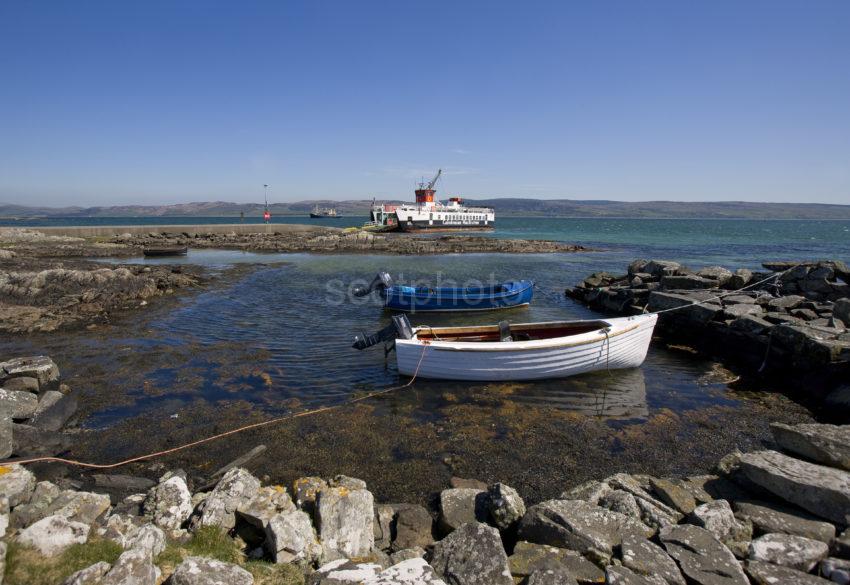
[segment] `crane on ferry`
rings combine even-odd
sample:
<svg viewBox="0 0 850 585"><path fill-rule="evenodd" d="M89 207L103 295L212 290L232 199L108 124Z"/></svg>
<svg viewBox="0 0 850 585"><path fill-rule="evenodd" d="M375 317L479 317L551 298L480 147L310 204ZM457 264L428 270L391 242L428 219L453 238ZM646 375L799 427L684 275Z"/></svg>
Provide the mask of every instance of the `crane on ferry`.
<svg viewBox="0 0 850 585"><path fill-rule="evenodd" d="M419 183L420 190L432 190L441 176L442 170L438 168L438 171L432 180L427 184L423 181Z"/></svg>

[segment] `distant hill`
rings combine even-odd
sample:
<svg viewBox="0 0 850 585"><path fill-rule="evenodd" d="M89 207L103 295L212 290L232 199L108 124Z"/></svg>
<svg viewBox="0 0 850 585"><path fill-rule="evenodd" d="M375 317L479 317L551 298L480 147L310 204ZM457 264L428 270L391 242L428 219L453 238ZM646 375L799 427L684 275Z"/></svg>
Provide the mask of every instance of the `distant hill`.
<svg viewBox="0 0 850 585"><path fill-rule="evenodd" d="M517 198L500 198L496 199L466 199L467 204L494 207L499 216L533 216L591 218L655 218L778 219L850 219L850 205L798 203L760 203L735 201L717 202L683 202L663 201L629 202L602 200L552 200ZM73 217L232 217L238 217L242 211L247 216L262 215L264 205L256 203L245 204L217 201L155 206L145 205L132 205L101 207L67 207L63 208L33 207L0 203L0 218ZM371 200L312 200L269 205L273 215L305 215L316 205L336 208L341 215L367 216ZM386 201L394 204L400 201Z"/></svg>

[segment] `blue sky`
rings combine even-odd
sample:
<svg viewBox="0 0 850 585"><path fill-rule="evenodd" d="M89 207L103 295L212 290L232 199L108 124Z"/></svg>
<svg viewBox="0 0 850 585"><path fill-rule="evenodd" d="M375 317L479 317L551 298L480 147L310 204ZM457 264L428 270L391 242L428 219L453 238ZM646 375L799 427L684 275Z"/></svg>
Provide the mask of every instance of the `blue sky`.
<svg viewBox="0 0 850 585"><path fill-rule="evenodd" d="M850 1L669 1L506 2L326 0L304 2L76 1L31 2L4 0L0 6L0 202L37 205L97 205L215 200L258 201L267 182L274 201L322 198L411 197L415 179L444 168L440 195L640 200L655 199L850 202Z"/></svg>

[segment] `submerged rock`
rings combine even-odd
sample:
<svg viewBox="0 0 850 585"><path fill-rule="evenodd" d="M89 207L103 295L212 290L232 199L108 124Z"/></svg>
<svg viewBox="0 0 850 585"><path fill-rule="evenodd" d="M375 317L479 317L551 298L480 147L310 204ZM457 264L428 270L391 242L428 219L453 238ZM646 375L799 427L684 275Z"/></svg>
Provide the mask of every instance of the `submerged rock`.
<svg viewBox="0 0 850 585"><path fill-rule="evenodd" d="M507 559L498 530L492 527L476 522L470 522L459 527L445 538L435 544L431 558L431 565L449 584L480 585L513 585Z"/></svg>

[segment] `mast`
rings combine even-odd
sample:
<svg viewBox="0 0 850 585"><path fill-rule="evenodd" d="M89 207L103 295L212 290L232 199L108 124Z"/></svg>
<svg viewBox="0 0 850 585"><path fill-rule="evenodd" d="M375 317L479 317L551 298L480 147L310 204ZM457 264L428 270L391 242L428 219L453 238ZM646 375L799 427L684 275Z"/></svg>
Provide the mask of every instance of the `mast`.
<svg viewBox="0 0 850 585"><path fill-rule="evenodd" d="M269 223L271 216L268 206L268 189L269 185L264 183L264 199L265 203L263 217L265 223Z"/></svg>

